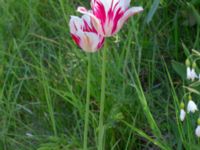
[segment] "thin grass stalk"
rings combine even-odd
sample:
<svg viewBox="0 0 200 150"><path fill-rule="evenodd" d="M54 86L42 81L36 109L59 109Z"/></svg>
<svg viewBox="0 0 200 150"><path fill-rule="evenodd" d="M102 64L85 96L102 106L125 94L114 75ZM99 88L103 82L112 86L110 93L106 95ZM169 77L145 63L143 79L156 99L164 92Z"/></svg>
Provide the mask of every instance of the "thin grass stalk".
<svg viewBox="0 0 200 150"><path fill-rule="evenodd" d="M47 104L48 111L50 116L50 119L51 121L54 134L54 136L57 136L56 122L55 120L53 107L52 102L50 95L49 86L47 82L43 71L42 74L42 83L44 90L45 97Z"/></svg>
<svg viewBox="0 0 200 150"><path fill-rule="evenodd" d="M161 140L164 146L165 144L166 149L170 149L167 145L165 141L166 140L163 140L160 129L159 128L155 121L151 112L148 106L147 101L142 88L141 83L138 76L134 63L134 62L132 59L133 70L132 74L129 70L128 72L134 84L134 87L138 96L140 102L143 109L144 113L151 128L153 132L153 133L160 142Z"/></svg>
<svg viewBox="0 0 200 150"><path fill-rule="evenodd" d="M140 81L138 77L138 75L136 71L135 66L133 66L133 71L135 86L134 86L138 95L140 102L142 106L144 112L149 124L150 124L152 130L154 134L157 138L161 139L162 136L161 135L160 129L158 127L155 120L154 119L148 106L145 95L144 95L142 87Z"/></svg>
<svg viewBox="0 0 200 150"><path fill-rule="evenodd" d="M123 120L121 122L123 123L128 127L135 132L140 136L146 139L151 142L155 145L159 147L160 149L165 150L166 150L165 146L161 143L159 142L161 141L157 141L157 140L152 138L144 132L141 130L135 127L131 124L130 124L127 122Z"/></svg>
<svg viewBox="0 0 200 150"><path fill-rule="evenodd" d="M185 138L182 131L183 131L183 127L179 119L179 111L178 113L179 105L178 96L177 96L173 83L170 75L166 64L163 59L162 59L164 66L165 67L169 82L169 83L171 87L171 91L174 102L176 117L176 121L178 128L178 132L180 136L181 141L183 142L186 140L184 140Z"/></svg>

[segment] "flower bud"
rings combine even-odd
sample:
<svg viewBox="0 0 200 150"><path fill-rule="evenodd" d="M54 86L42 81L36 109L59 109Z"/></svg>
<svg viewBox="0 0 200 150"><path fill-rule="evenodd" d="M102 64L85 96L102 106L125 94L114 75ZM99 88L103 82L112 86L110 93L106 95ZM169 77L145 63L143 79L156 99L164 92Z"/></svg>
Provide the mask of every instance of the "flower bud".
<svg viewBox="0 0 200 150"><path fill-rule="evenodd" d="M192 96L190 94L188 97L188 100L192 100Z"/></svg>
<svg viewBox="0 0 200 150"><path fill-rule="evenodd" d="M190 63L189 59L186 59L185 63L187 67L190 67Z"/></svg>
<svg viewBox="0 0 200 150"><path fill-rule="evenodd" d="M196 68L196 63L194 62L193 61L192 68Z"/></svg>
<svg viewBox="0 0 200 150"><path fill-rule="evenodd" d="M199 126L200 124L200 118L198 118L197 123Z"/></svg>
<svg viewBox="0 0 200 150"><path fill-rule="evenodd" d="M184 109L185 105L183 102L181 102L180 107L182 109Z"/></svg>

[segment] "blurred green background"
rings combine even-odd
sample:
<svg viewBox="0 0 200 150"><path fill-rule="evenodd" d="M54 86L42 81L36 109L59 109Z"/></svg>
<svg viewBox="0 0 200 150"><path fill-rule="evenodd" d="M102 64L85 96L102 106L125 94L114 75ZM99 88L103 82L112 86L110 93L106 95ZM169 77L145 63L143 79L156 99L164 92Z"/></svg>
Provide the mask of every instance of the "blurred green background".
<svg viewBox="0 0 200 150"><path fill-rule="evenodd" d="M87 55L75 45L70 36L68 24L71 15L82 15L76 12L77 6L84 6L89 8L89 1L73 0L0 0L0 150L75 150L82 149L83 141L84 118L86 91L87 67ZM175 71L178 67L177 62L184 64L187 54L193 48L200 51L200 0L131 0L131 6L144 6L144 12L129 19L120 32L114 37L107 39L108 46L108 60L106 78L106 95L104 119L106 129L105 138L105 150L143 150L172 149L181 150L185 149L198 150L200 146L199 140L195 137L194 130L196 126L195 118L188 124L183 124L178 121L178 109L176 101L180 101L184 93L182 86L184 81ZM98 121L100 96L102 50L92 55L91 89L88 149L95 150L97 146ZM141 98L146 100L153 117L162 135L162 141L152 130L147 119L140 102ZM140 79L138 83L135 79Z"/></svg>

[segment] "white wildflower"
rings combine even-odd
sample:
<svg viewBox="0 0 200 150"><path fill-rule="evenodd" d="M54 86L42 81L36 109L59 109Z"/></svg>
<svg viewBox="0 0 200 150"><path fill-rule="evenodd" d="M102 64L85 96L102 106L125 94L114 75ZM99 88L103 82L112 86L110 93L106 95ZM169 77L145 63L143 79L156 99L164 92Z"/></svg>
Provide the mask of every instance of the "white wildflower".
<svg viewBox="0 0 200 150"><path fill-rule="evenodd" d="M195 131L196 136L199 137L200 137L200 117L197 122L198 125Z"/></svg>
<svg viewBox="0 0 200 150"><path fill-rule="evenodd" d="M193 100L189 99L189 101L187 107L187 112L190 113L190 112L194 113L195 111L199 111L198 110L197 106Z"/></svg>
<svg viewBox="0 0 200 150"><path fill-rule="evenodd" d="M184 109L185 106L183 102L181 102L180 107L181 111L180 109L180 120L183 121L184 121L186 114L185 110Z"/></svg>
<svg viewBox="0 0 200 150"><path fill-rule="evenodd" d="M196 73L194 68L192 68L190 73L190 77L193 82L195 78L199 78L198 77Z"/></svg>
<svg viewBox="0 0 200 150"><path fill-rule="evenodd" d="M190 63L189 59L186 59L185 63L187 68L186 71L187 79L190 80L191 78L191 72Z"/></svg>
<svg viewBox="0 0 200 150"><path fill-rule="evenodd" d="M26 135L28 137L33 137L33 135L31 133L27 132Z"/></svg>
<svg viewBox="0 0 200 150"><path fill-rule="evenodd" d="M191 71L190 67L187 67L187 79L190 80L191 78Z"/></svg>
<svg viewBox="0 0 200 150"><path fill-rule="evenodd" d="M184 121L186 114L185 110L183 109L181 109L180 112L180 120L183 121Z"/></svg>
<svg viewBox="0 0 200 150"><path fill-rule="evenodd" d="M195 131L196 136L199 137L200 137L200 125L198 125Z"/></svg>

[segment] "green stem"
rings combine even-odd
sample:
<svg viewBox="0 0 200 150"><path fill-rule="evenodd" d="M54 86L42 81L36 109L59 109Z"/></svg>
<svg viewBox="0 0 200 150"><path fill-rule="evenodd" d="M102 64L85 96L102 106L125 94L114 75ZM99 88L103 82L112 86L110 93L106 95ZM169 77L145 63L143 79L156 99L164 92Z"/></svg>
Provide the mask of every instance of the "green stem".
<svg viewBox="0 0 200 150"><path fill-rule="evenodd" d="M106 53L107 55L106 43L104 46L103 53L102 68L102 72L101 77L102 75L101 84L101 92L100 107L99 125L98 141L98 150L103 150L104 144L103 145L104 141L103 143L104 139L103 141L104 137L104 127L103 123L104 119L104 111L105 95L105 88L106 72Z"/></svg>
<svg viewBox="0 0 200 150"><path fill-rule="evenodd" d="M86 150L87 150L88 133L89 119L89 112L90 96L90 84L91 68L91 58L90 54L86 55L88 56L88 61L87 76L87 89L86 102L85 113L85 117L84 132L84 138L83 149Z"/></svg>

